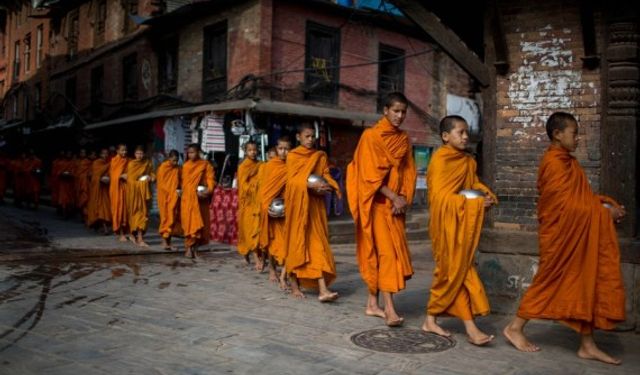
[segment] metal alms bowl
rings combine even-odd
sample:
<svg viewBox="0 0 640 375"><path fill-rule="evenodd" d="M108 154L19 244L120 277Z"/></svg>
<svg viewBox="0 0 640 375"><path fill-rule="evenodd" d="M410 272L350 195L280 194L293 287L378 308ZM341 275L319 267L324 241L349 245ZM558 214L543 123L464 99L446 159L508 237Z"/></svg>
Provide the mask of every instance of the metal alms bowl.
<svg viewBox="0 0 640 375"><path fill-rule="evenodd" d="M465 190L461 190L458 194L465 196L465 198L469 199L473 199L486 197L486 193L482 191L474 189L463 189Z"/></svg>
<svg viewBox="0 0 640 375"><path fill-rule="evenodd" d="M324 177L314 174L312 174L308 176L307 183L309 185L320 183L327 183L326 179Z"/></svg>
<svg viewBox="0 0 640 375"><path fill-rule="evenodd" d="M209 189L205 186L201 185L199 185L196 190L197 192L197 193L201 194L205 194L208 190Z"/></svg>
<svg viewBox="0 0 640 375"><path fill-rule="evenodd" d="M269 216L275 218L281 218L285 216L285 211L284 200L281 198L276 198L274 199L273 199L269 206L268 211Z"/></svg>
<svg viewBox="0 0 640 375"><path fill-rule="evenodd" d="M138 181L146 181L150 179L150 176L148 175L142 175L144 176L140 176L138 179Z"/></svg>
<svg viewBox="0 0 640 375"><path fill-rule="evenodd" d="M100 182L101 182L106 184L110 182L110 177L108 176L104 176L100 177Z"/></svg>
<svg viewBox="0 0 640 375"><path fill-rule="evenodd" d="M613 208L613 205L609 203L606 203L606 202L602 204L605 208L609 209Z"/></svg>

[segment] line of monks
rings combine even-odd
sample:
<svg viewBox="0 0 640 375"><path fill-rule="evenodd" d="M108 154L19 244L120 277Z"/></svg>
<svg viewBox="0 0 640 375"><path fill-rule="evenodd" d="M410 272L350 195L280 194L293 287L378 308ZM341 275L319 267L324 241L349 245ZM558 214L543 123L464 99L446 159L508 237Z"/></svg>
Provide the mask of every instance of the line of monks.
<svg viewBox="0 0 640 375"><path fill-rule="evenodd" d="M577 160L572 155L579 142L577 120L570 114L558 112L549 117L546 128L551 144L542 158L538 178L539 201L538 205L540 256L538 272L523 297L516 316L501 333L519 351L532 352L540 350L524 336L524 328L529 319L547 319L561 321L580 335L579 357L617 365L621 361L598 349L593 337L594 329L610 329L625 319L624 294L615 226L625 215L625 209L611 198L595 194ZM268 264L270 278L297 298L306 298L301 287L317 290L320 302L333 302L340 296L329 288L337 276L334 258L329 243L324 194L341 191L329 172L326 153L315 149L315 128L303 122L297 130L298 147L291 149L290 139L280 137L267 162L257 161L258 147L252 140L244 145L245 157L238 169L238 250L248 265L252 257L259 272ZM417 178L409 136L400 128L406 116L409 101L400 93L392 93L387 96L382 119L363 133L347 170L347 197L356 228L356 255L361 275L369 291L364 315L382 318L389 327L401 326L404 321L395 309L393 295L404 289L414 272L405 232L405 214L413 198ZM426 173L430 211L429 229L435 266L423 331L447 337L453 335L438 323L440 316L462 319L469 343L480 346L488 345L495 337L482 331L474 322L474 317L490 314L489 302L474 262L486 210L498 203L497 197L477 176L475 159L466 151L469 140L468 123L460 116L447 116L440 122L440 135L444 145L434 153ZM135 159L128 159L126 146L120 145L110 161L107 150L102 150L99 158L74 170L89 171L86 196L77 194L80 209L85 212L89 225L111 223L113 231L125 242L127 235L143 247L148 217L149 183L156 180L161 218L160 230L166 248L171 248L171 237L181 231L185 238L185 255L196 256L198 246L209 240L207 200L214 187L213 167L199 156L199 146L189 145L187 162L179 169L177 152L172 152L154 174L142 149L136 149ZM71 183L64 174L70 169L70 158L67 154L55 169L56 202L62 210L67 210ZM284 201L284 217L273 212L272 204L277 197ZM459 193L467 188L482 192L478 198L469 198Z"/></svg>

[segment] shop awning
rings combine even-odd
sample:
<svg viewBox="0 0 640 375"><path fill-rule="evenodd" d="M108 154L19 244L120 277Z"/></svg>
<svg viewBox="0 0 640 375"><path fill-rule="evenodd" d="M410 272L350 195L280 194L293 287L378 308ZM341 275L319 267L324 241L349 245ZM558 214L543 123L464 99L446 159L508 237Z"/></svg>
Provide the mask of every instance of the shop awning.
<svg viewBox="0 0 640 375"><path fill-rule="evenodd" d="M92 130L109 126L159 118L198 114L199 113L224 111L235 110L252 110L258 112L269 113L286 114L333 119L341 119L369 123L373 123L380 118L380 114L373 113L349 111L331 108L309 105L266 100L262 100L246 99L247 100L230 101L219 103L201 105L164 110L160 110L142 114L124 117L106 121L90 124L85 127L86 130Z"/></svg>

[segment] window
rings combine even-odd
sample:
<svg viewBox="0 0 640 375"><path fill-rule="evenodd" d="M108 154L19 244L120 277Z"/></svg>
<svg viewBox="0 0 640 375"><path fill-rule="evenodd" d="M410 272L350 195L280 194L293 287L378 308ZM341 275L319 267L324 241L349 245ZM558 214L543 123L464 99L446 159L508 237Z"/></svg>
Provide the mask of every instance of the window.
<svg viewBox="0 0 640 375"><path fill-rule="evenodd" d="M123 59L123 100L136 100L138 95L137 74L137 57L136 53L132 53Z"/></svg>
<svg viewBox="0 0 640 375"><path fill-rule="evenodd" d="M315 101L336 104L338 96L340 43L340 33L339 29L328 27L311 22L307 22L306 30L305 83L305 99Z"/></svg>
<svg viewBox="0 0 640 375"><path fill-rule="evenodd" d="M69 102L74 106L76 106L76 98L77 84L76 77L72 77L72 78L67 79L65 83L65 95Z"/></svg>
<svg viewBox="0 0 640 375"><path fill-rule="evenodd" d="M203 65L203 101L209 101L214 100L226 92L227 88L227 21L223 22L204 28Z"/></svg>
<svg viewBox="0 0 640 375"><path fill-rule="evenodd" d="M389 93L394 92L404 92L404 80L405 62L404 57L405 53L403 50L392 47L386 45L380 44L379 49L379 62L380 60L378 71L378 110L380 113L383 109L385 96Z"/></svg>
<svg viewBox="0 0 640 375"><path fill-rule="evenodd" d="M75 58L78 52L78 46L79 24L79 13L77 8L69 13L68 34L68 55L70 59Z"/></svg>
<svg viewBox="0 0 640 375"><path fill-rule="evenodd" d="M96 67L91 70L91 104L90 110L93 117L98 117L102 116L102 103L104 83L104 70L103 65Z"/></svg>
<svg viewBox="0 0 640 375"><path fill-rule="evenodd" d="M175 93L177 85L178 65L178 36L174 36L163 41L163 46L158 55L159 75L159 92L164 93Z"/></svg>
<svg viewBox="0 0 640 375"><path fill-rule="evenodd" d="M126 0L123 2L125 9L125 20L124 25L125 29L125 33L129 33L135 30L137 26L133 20L131 16L134 16L138 14L138 0Z"/></svg>
<svg viewBox="0 0 640 375"><path fill-rule="evenodd" d="M15 42L14 53L13 74L13 76L14 80L18 80L20 76L20 43L21 42L17 41Z"/></svg>
<svg viewBox="0 0 640 375"><path fill-rule="evenodd" d="M96 16L94 26L94 46L98 46L104 43L105 35L105 26L106 22L107 10L106 0L99 0L96 11Z"/></svg>
<svg viewBox="0 0 640 375"><path fill-rule="evenodd" d="M36 110L40 112L41 107L42 95L42 87L41 83L36 83L34 87L34 105Z"/></svg>
<svg viewBox="0 0 640 375"><path fill-rule="evenodd" d="M43 60L43 25L41 24L37 27L36 44L36 68L40 68Z"/></svg>
<svg viewBox="0 0 640 375"><path fill-rule="evenodd" d="M29 72L30 70L31 39L31 35L29 32L25 37L24 42L25 46L24 51L24 61L25 73Z"/></svg>

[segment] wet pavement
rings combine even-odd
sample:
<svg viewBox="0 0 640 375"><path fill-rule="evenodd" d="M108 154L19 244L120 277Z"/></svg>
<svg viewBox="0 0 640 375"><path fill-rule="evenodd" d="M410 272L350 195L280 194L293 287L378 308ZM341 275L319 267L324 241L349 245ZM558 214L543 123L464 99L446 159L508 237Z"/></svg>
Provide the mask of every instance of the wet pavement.
<svg viewBox="0 0 640 375"><path fill-rule="evenodd" d="M624 359L623 366L617 367L577 359L577 337L571 330L551 322L536 322L527 326L531 339L543 347L543 352L533 354L519 353L499 337L490 347L479 348L467 343L460 323L451 319L442 319L443 326L455 332L453 342L439 342L417 332L423 319L433 267L428 242L413 242L411 246L415 275L408 283L408 288L396 297L397 307L406 320L404 329L388 329L379 318L364 317L363 312L367 291L359 276L352 245L334 245L338 277L333 287L342 297L334 304L320 304L311 290L306 300L293 299L267 280L267 275L243 267L236 252L227 246L214 246L198 260L190 260L176 254L153 250L127 250L131 244L118 245L112 237L97 236L76 223L71 224L45 215L33 222L34 215L0 207L0 374L285 374L640 374L640 335L628 332L598 332L596 338L603 348ZM507 320L507 316L493 315L478 319L481 328L496 336ZM24 256L11 257L17 252Z"/></svg>

